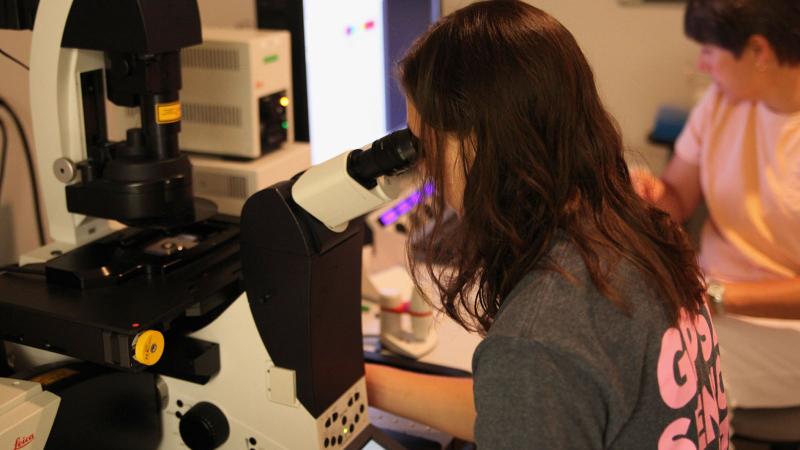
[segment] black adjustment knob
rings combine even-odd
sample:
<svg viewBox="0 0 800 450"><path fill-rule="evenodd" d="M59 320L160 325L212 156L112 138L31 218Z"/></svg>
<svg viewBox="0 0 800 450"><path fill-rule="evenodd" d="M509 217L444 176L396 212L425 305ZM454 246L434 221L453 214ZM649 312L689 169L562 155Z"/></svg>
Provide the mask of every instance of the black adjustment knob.
<svg viewBox="0 0 800 450"><path fill-rule="evenodd" d="M225 443L230 434L230 429L228 421L223 412L216 406L208 402L198 402L181 417L179 428L180 434L185 444L192 450L213 450L218 448Z"/></svg>

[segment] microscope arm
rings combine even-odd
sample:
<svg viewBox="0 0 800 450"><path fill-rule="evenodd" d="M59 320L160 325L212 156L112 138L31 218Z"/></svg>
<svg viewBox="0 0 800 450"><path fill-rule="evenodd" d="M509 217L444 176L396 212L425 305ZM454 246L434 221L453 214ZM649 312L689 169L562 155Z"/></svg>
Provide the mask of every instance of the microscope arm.
<svg viewBox="0 0 800 450"><path fill-rule="evenodd" d="M178 150L179 112L168 118L160 112L169 109L178 111L178 93L181 87L179 49L202 42L197 0L164 0L156 2L137 0L98 2L87 0L0 0L0 26L21 29L33 27L30 64L31 110L38 169L51 240L74 247L94 240L109 231L103 218L131 224L166 224L191 221L194 211L190 163ZM117 105L139 106L143 114L142 126L132 131L124 143L109 142L106 132L105 96Z"/></svg>
<svg viewBox="0 0 800 450"><path fill-rule="evenodd" d="M413 137L407 129L377 140L368 149L356 150L312 168L296 179L276 184L251 196L244 206L241 217L242 243L241 247L242 271L250 309L262 340L274 364L295 374L297 399L316 418L364 376L361 324L361 262L364 227L348 221L378 207L389 199L397 179L415 163L416 153Z"/></svg>

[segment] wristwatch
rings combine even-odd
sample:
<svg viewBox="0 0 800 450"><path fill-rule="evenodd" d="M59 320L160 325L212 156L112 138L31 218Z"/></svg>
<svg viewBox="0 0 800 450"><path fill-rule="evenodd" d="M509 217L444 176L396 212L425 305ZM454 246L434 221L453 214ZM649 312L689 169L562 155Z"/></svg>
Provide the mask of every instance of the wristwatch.
<svg viewBox="0 0 800 450"><path fill-rule="evenodd" d="M708 280L707 285L706 294L708 295L712 308L715 314L724 314L725 312L724 302L725 286L721 283L714 280Z"/></svg>

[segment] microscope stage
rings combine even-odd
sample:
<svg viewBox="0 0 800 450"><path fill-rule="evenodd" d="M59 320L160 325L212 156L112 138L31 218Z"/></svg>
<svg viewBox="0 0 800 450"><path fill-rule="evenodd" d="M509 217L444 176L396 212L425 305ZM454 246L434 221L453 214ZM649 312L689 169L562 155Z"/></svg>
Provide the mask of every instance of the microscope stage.
<svg viewBox="0 0 800 450"><path fill-rule="evenodd" d="M149 262L129 276L112 273L113 268L126 267L131 254L129 250L115 252L125 264L109 262L106 269L114 282L98 283L99 287L81 287L75 284L75 274L96 274L89 263L99 259L84 255L93 244L79 248L76 254L68 253L50 262L62 263L46 269L60 271L47 282L43 271L41 275L8 272L0 276L0 338L10 342L27 345L115 368L138 371L147 368L131 358L136 336L147 330L155 330L164 334L167 340L165 356L161 360L187 355L170 354L170 342L175 339L176 347L196 355L208 351L207 346L194 342L187 344L185 334L208 324L241 294L239 248L239 229L235 219L223 217L210 221L221 230L202 242L191 242L193 247L184 249L186 258L177 258L166 245L140 248L143 254L153 253ZM114 240L131 242L119 236L128 237L129 230L122 230L103 239L100 247ZM191 244L174 243L174 239L193 239L177 234L166 241L156 236L143 242L171 242L174 246ZM53 281L66 278L68 263L74 265L73 279L65 285ZM105 248L99 254L115 253Z"/></svg>

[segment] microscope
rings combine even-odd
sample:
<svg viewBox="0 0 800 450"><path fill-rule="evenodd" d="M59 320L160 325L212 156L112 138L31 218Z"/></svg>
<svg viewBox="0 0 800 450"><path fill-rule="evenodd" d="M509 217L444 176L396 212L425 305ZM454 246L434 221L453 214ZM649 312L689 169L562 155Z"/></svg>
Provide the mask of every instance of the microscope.
<svg viewBox="0 0 800 450"><path fill-rule="evenodd" d="M350 221L384 204L400 193L416 157L416 143L408 130L401 130L252 195L245 205L240 219L217 214L212 203L193 197L190 165L179 149L181 79L179 49L202 42L196 0L51 0L10 2L27 6L15 28L33 28L30 78L33 124L51 243L22 256L19 266L0 270L0 364L11 360L11 383L33 382L61 398L46 448L161 449L396 449L400 447L370 423L363 366L360 302L362 227ZM105 102L141 109L141 127L129 130L125 142L110 142L106 136ZM21 430L18 437L25 446L36 432ZM35 386L25 384L27 395L39 394ZM48 411L54 412L53 397L48 397Z"/></svg>

